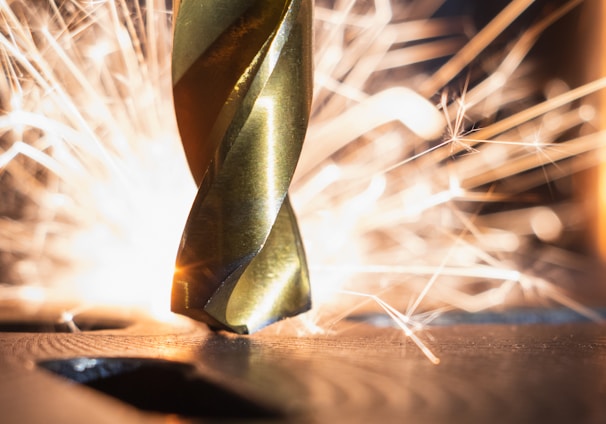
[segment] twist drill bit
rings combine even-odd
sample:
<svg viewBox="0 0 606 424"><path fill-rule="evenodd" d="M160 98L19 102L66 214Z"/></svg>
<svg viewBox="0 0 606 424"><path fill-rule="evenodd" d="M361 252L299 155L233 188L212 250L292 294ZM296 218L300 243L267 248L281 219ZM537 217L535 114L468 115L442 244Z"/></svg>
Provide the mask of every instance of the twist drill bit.
<svg viewBox="0 0 606 424"><path fill-rule="evenodd" d="M215 328L225 329L244 334L253 332L275 321L304 312L310 308L310 289L304 251L287 192L301 149L308 122L311 98L311 0L246 0L236 1L214 0L182 0L176 2L173 53L173 94L178 126L190 169L199 188L186 224L177 256L172 293L172 310L204 322Z"/></svg>

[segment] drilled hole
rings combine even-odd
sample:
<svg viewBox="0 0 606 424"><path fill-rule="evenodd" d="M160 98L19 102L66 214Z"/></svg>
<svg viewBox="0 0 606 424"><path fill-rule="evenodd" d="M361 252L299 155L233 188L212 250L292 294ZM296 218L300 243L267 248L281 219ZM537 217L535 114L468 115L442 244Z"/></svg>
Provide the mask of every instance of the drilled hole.
<svg viewBox="0 0 606 424"><path fill-rule="evenodd" d="M73 359L45 361L38 364L42 367L54 373L102 392L145 411L173 414L190 417L211 418L249 418L260 419L279 418L280 414L202 378L195 372L195 368L189 364L159 360L135 358L77 358Z"/></svg>

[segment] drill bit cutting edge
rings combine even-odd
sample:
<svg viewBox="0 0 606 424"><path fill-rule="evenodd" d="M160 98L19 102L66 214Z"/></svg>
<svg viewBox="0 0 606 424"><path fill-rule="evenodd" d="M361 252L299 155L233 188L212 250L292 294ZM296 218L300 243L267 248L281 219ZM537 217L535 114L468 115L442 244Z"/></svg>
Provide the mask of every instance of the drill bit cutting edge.
<svg viewBox="0 0 606 424"><path fill-rule="evenodd" d="M253 332L271 323L307 311L311 306L309 281L304 251L297 224L287 193L300 153L308 122L311 99L311 4L309 0L275 1L180 0L174 6L175 23L172 66L174 103L180 133L190 169L199 188L186 224L177 256L170 309L218 328L244 334Z"/></svg>

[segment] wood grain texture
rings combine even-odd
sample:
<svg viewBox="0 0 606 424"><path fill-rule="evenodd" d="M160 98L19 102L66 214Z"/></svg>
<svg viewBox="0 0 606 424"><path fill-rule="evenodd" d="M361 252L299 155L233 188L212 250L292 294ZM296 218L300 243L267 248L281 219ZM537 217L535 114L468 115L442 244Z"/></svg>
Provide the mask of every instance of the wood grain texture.
<svg viewBox="0 0 606 424"><path fill-rule="evenodd" d="M489 422L606 422L606 327L594 323L558 325L464 325L434 328L421 334L442 361L438 366L431 364L410 341L395 329L343 322L331 334L299 337L267 331L248 337L209 332L203 325L186 321L173 324L159 323L141 318L131 318L132 324L124 328L76 333L0 333L0 409L3 423L86 423L190 422L184 418L144 412L110 397L60 378L36 366L42 360L80 357L139 358L158 358L194 364L200 377L281 412L285 418L276 422L446 422L450 423Z"/></svg>

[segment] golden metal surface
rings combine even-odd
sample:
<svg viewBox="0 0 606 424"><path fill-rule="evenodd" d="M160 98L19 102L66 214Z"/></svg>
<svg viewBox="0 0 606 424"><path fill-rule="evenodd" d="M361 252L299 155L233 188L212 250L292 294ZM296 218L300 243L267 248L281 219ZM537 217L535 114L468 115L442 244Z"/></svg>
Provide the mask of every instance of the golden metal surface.
<svg viewBox="0 0 606 424"><path fill-rule="evenodd" d="M175 107L180 133L190 168L199 188L186 225L178 254L172 292L172 311L206 322L214 327L245 333L253 332L275 321L303 312L310 308L310 291L304 252L295 217L289 203L287 192L299 156L307 125L311 99L311 4L309 0L269 1L182 0L176 4L173 55L173 86Z"/></svg>

